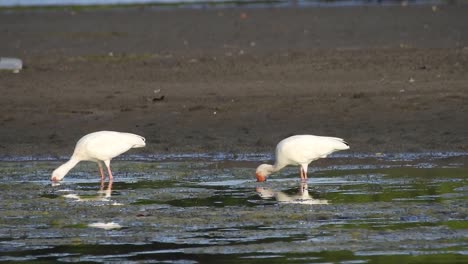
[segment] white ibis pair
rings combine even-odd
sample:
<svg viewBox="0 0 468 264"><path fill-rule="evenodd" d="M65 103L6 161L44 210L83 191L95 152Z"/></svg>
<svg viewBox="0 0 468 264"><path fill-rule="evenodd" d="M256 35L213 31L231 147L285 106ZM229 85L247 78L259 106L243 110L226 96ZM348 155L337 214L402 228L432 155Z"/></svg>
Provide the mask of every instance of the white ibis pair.
<svg viewBox="0 0 468 264"><path fill-rule="evenodd" d="M101 181L105 179L102 163L106 164L110 182L113 178L110 166L111 159L133 148L145 147L145 138L135 134L110 131L99 131L83 136L77 143L74 152L69 161L68 161L52 172L51 181L61 181L69 171L81 161L92 161L97 163L101 174ZM307 181L307 171L309 163L320 158L323 158L336 151L349 149L349 145L341 138L316 136L310 135L296 135L285 139L278 143L276 150L276 161L274 165L263 164L258 167L256 171L257 181L262 182L272 173L278 171L288 165L300 165L300 176L303 181Z"/></svg>

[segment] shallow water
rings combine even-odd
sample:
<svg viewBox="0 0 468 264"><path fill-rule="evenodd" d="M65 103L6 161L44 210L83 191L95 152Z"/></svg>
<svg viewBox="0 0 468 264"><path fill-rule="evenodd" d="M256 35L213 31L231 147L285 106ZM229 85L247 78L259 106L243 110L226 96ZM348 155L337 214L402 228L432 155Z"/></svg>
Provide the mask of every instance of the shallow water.
<svg viewBox="0 0 468 264"><path fill-rule="evenodd" d="M108 262L112 261L182 263L379 263L468 263L468 217L467 200L468 188L466 154L378 154L373 155L340 155L311 165L308 184L300 184L297 169L292 167L272 176L266 183L255 183L253 173L260 160L269 157L264 155L231 156L227 155L181 156L177 158L143 157L126 157L113 163L115 178L110 190L107 183L101 188L95 163L81 163L57 186L49 182L50 172L61 162L51 159L40 161L11 159L0 162L0 261L23 262L38 260L45 262Z"/></svg>

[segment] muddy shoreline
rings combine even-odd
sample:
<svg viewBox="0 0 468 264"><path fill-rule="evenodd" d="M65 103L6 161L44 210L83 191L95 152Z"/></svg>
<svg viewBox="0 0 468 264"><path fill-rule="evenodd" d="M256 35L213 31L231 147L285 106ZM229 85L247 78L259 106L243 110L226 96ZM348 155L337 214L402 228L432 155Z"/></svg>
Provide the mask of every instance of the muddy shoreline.
<svg viewBox="0 0 468 264"><path fill-rule="evenodd" d="M430 6L402 7L388 7L247 9L239 8L196 10L179 9L162 11L146 9L79 11L5 12L0 14L0 31L4 37L0 44L0 56L22 58L27 68L18 74L0 71L0 152L2 156L17 155L70 155L77 139L86 133L98 130L112 130L134 132L146 137L149 145L139 153L173 153L216 152L237 153L272 152L276 143L284 137L294 134L316 134L342 137L349 141L353 152L410 152L453 151L464 152L468 150L468 28L467 6L441 6L434 11Z"/></svg>

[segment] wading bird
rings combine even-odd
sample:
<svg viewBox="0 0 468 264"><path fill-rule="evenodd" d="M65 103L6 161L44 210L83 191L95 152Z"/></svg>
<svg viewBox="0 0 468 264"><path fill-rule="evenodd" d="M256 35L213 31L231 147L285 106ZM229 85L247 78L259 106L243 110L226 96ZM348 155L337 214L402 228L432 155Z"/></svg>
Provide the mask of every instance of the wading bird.
<svg viewBox="0 0 468 264"><path fill-rule="evenodd" d="M69 171L81 161L92 161L98 164L101 176L101 183L105 177L102 166L103 162L106 166L108 171L109 181L112 181L113 177L110 166L111 159L127 151L132 148L139 148L145 146L145 138L135 134L110 131L100 131L85 135L76 144L73 154L70 159L70 160L63 164L53 171L51 178L54 182L62 180Z"/></svg>
<svg viewBox="0 0 468 264"><path fill-rule="evenodd" d="M315 160L326 157L330 154L336 151L349 149L349 145L343 139L334 137L328 137L309 135L295 135L282 140L278 144L276 148L276 160L274 165L264 164L260 165L256 170L256 177L258 182L263 182L271 173L276 172L289 165L300 165L300 176L302 181L307 181L307 174L308 164Z"/></svg>

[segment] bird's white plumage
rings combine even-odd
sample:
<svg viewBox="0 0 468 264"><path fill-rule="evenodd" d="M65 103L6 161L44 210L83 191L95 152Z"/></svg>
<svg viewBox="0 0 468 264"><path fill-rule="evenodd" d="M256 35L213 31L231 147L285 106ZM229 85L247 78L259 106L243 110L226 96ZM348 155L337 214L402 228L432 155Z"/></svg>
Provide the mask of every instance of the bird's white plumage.
<svg viewBox="0 0 468 264"><path fill-rule="evenodd" d="M101 173L101 179L103 176L101 161L107 166L110 179L112 175L110 168L110 163L111 159L133 148L145 147L145 138L135 134L111 131L101 131L84 135L77 143L72 156L69 161L57 168L52 174L51 180L56 181L61 180L68 172L71 169L80 161L93 161L98 163Z"/></svg>
<svg viewBox="0 0 468 264"><path fill-rule="evenodd" d="M276 160L274 165L263 164L258 167L256 172L258 181L264 181L267 176L273 172L277 171L288 165L300 165L302 170L301 173L301 178L303 178L303 172L306 179L307 168L308 164L315 160L326 157L330 154L336 151L349 149L349 145L344 140L340 138L309 135L295 135L282 140L278 144L276 148Z"/></svg>
<svg viewBox="0 0 468 264"><path fill-rule="evenodd" d="M79 157L83 160L87 160L94 161L98 160L102 161L111 159L118 156L132 148L141 147L145 147L145 139L142 137L135 134L110 131L101 131L92 133L86 135L79 140L76 145L73 156Z"/></svg>
<svg viewBox="0 0 468 264"><path fill-rule="evenodd" d="M320 158L323 158L332 153L339 150L349 149L349 146L344 143L344 140L339 138L308 135L297 135L286 138L279 142L276 148L276 163L279 165L298 165L311 162Z"/></svg>

